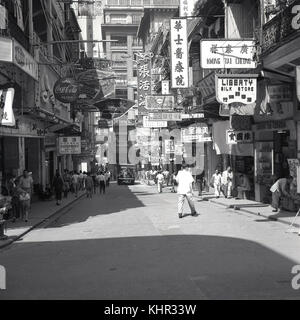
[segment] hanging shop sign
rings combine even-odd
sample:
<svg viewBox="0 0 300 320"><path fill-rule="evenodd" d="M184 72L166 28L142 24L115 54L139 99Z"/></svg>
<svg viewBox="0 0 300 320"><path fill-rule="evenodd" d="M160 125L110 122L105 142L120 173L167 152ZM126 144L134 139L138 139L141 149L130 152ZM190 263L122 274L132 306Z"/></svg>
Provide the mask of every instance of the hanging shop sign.
<svg viewBox="0 0 300 320"><path fill-rule="evenodd" d="M161 84L162 88L162 95L169 95L170 93L170 81L168 80L162 80Z"/></svg>
<svg viewBox="0 0 300 320"><path fill-rule="evenodd" d="M148 114L149 120L157 120L174 121L180 121L182 120L181 115L182 117L181 113L161 112L157 112L153 113L150 113Z"/></svg>
<svg viewBox="0 0 300 320"><path fill-rule="evenodd" d="M254 58L256 50L256 45L254 40L225 40L201 40L200 45L201 49L201 67L204 69L255 69L257 64Z"/></svg>
<svg viewBox="0 0 300 320"><path fill-rule="evenodd" d="M257 96L257 79L258 75L222 75L216 74L215 78L216 88L216 98L219 103L224 104L238 103L247 104L251 104L256 102Z"/></svg>
<svg viewBox="0 0 300 320"><path fill-rule="evenodd" d="M226 138L227 144L250 143L254 142L253 141L253 132L251 131L247 131L243 130L243 131L230 130L226 130Z"/></svg>
<svg viewBox="0 0 300 320"><path fill-rule="evenodd" d="M146 99L146 106L145 104L146 109L154 111L172 111L174 108L175 100L174 96L147 96Z"/></svg>
<svg viewBox="0 0 300 320"><path fill-rule="evenodd" d="M182 141L183 143L200 142L211 142L212 140L212 135L207 125L205 124L197 124L199 125L190 126L187 128L182 128L181 131Z"/></svg>
<svg viewBox="0 0 300 320"><path fill-rule="evenodd" d="M58 140L58 150L59 154L63 155L72 154L81 154L81 137L59 137Z"/></svg>
<svg viewBox="0 0 300 320"><path fill-rule="evenodd" d="M292 6L291 12L293 16L291 25L293 30L299 30L300 28L300 1L298 0L296 0L294 6Z"/></svg>
<svg viewBox="0 0 300 320"><path fill-rule="evenodd" d="M176 89L185 88L189 88L189 82L188 51L187 26L187 19L171 19L170 44L171 42L171 70L172 84L172 88L178 88Z"/></svg>
<svg viewBox="0 0 300 320"><path fill-rule="evenodd" d="M193 114L181 114L181 118L182 120L185 119L201 119L205 118L205 117L204 113L195 113Z"/></svg>
<svg viewBox="0 0 300 320"><path fill-rule="evenodd" d="M7 62L13 62L13 42L11 39L5 38L0 37L0 48L1 46L0 55L0 61Z"/></svg>
<svg viewBox="0 0 300 320"><path fill-rule="evenodd" d="M137 88L138 100L138 107L140 108L144 108L146 104L146 96L151 95L151 81L152 83L151 68L152 66L151 61L153 54L149 52L144 52L136 54L137 60L137 80L138 84Z"/></svg>
<svg viewBox="0 0 300 320"><path fill-rule="evenodd" d="M8 126L13 127L16 123L13 110L13 105L15 90L14 88L8 88L10 89L0 90L0 124L4 126Z"/></svg>
<svg viewBox="0 0 300 320"><path fill-rule="evenodd" d="M300 66L297 66L296 69L296 87L298 100L300 103Z"/></svg>
<svg viewBox="0 0 300 320"><path fill-rule="evenodd" d="M168 124L167 121L152 121L146 116L144 116L143 119L143 127L146 128L160 128L167 127Z"/></svg>
<svg viewBox="0 0 300 320"><path fill-rule="evenodd" d="M66 77L59 80L55 83L53 92L56 99L64 103L71 103L77 101L79 93L78 83L74 80L76 79Z"/></svg>
<svg viewBox="0 0 300 320"><path fill-rule="evenodd" d="M183 144L181 143L179 144L175 144L175 155L180 156L184 155L183 154Z"/></svg>
<svg viewBox="0 0 300 320"><path fill-rule="evenodd" d="M31 76L31 77L37 81L39 80L38 65L38 64L34 59L31 54L30 54L15 40L13 40L13 63L16 65L26 73Z"/></svg>
<svg viewBox="0 0 300 320"><path fill-rule="evenodd" d="M191 17L193 14L194 8L196 1L197 0L180 0L180 17Z"/></svg>

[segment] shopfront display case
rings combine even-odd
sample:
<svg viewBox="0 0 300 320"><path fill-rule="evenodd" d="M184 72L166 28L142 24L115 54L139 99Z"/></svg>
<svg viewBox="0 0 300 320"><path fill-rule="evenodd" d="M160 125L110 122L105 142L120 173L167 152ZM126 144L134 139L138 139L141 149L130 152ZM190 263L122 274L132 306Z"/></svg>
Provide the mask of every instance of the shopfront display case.
<svg viewBox="0 0 300 320"><path fill-rule="evenodd" d="M255 142L255 175L256 179L255 183L256 193L255 191L256 197L256 201L260 201L266 203L271 203L271 193L269 190L272 185L274 181L274 145L272 141L266 141L262 142Z"/></svg>

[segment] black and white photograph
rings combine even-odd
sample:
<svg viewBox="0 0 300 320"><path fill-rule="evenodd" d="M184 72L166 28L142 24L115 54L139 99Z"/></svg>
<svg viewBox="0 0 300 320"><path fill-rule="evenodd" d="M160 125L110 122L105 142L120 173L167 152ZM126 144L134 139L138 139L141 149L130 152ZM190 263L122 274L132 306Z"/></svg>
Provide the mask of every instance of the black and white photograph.
<svg viewBox="0 0 300 320"><path fill-rule="evenodd" d="M97 313L101 319L158 317L169 319L175 316L200 318L203 301L300 300L300 0L0 0L0 301L100 301Z"/></svg>

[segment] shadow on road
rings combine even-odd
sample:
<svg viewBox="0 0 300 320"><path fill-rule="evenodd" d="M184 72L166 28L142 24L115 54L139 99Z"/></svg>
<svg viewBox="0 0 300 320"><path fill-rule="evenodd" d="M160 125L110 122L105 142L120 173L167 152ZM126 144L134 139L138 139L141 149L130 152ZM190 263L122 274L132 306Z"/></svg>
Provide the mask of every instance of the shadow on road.
<svg viewBox="0 0 300 320"><path fill-rule="evenodd" d="M56 220L54 224L50 224L45 228L50 228L54 227L56 228L77 223L85 222L89 218L98 216L111 214L120 212L125 211L129 209L138 208L144 207L144 205L130 189L128 186L119 186L115 184L106 189L106 193L101 195L98 193L93 195L92 199L85 198L81 201L76 203L70 208L68 208L67 214Z"/></svg>
<svg viewBox="0 0 300 320"><path fill-rule="evenodd" d="M240 239L214 236L172 235L168 236L136 237L37 243L25 243L17 244L10 250L0 252L0 264L5 266L8 272L7 291L0 292L0 299L130 299L266 299L273 298L277 299L300 298L300 292L292 289L291 284L292 277L291 270L296 263L277 253L257 243Z"/></svg>

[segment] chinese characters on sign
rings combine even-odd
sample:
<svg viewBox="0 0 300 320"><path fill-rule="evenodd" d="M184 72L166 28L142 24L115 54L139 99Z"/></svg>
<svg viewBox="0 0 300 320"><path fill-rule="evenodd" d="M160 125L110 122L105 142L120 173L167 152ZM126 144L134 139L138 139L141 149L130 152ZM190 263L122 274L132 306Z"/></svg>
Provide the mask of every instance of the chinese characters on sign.
<svg viewBox="0 0 300 320"><path fill-rule="evenodd" d="M229 68L238 69L252 69L256 68L256 63L254 57L256 52L256 48L255 41L251 40L202 40L200 45L201 47L201 67L205 69L231 69Z"/></svg>
<svg viewBox="0 0 300 320"><path fill-rule="evenodd" d="M143 127L146 128L160 128L167 127L167 121L161 120L155 121L157 120L151 120L146 116L144 116L143 119Z"/></svg>
<svg viewBox="0 0 300 320"><path fill-rule="evenodd" d="M146 104L146 96L151 95L151 62L152 54L150 53L140 53L138 54L137 55L137 66L138 70L137 74L138 84L137 90L138 92L138 104L139 108L144 108Z"/></svg>
<svg viewBox="0 0 300 320"><path fill-rule="evenodd" d="M191 126L187 128L182 129L181 134L182 132L182 142L186 143L197 142L208 142L212 141L212 136L210 131L207 125L204 124L200 126Z"/></svg>
<svg viewBox="0 0 300 320"><path fill-rule="evenodd" d="M59 137L58 140L58 148L59 154L63 155L70 154L81 154L81 137Z"/></svg>
<svg viewBox="0 0 300 320"><path fill-rule="evenodd" d="M157 120L174 121L180 121L182 120L181 115L181 113L173 113L161 112L158 112L154 113L149 113L149 119L152 120Z"/></svg>
<svg viewBox="0 0 300 320"><path fill-rule="evenodd" d="M196 0L180 0L180 17L191 17L193 13Z"/></svg>
<svg viewBox="0 0 300 320"><path fill-rule="evenodd" d="M162 80L161 84L162 86L162 95L168 95L170 94L169 81L170 80Z"/></svg>
<svg viewBox="0 0 300 320"><path fill-rule="evenodd" d="M172 88L188 88L189 84L188 77L188 54L187 31L187 19L171 19L171 57L172 73L171 71L172 77Z"/></svg>
<svg viewBox="0 0 300 320"><path fill-rule="evenodd" d="M227 144L231 144L246 143L252 143L253 141L253 132L251 131L243 131L227 130L226 132Z"/></svg>
<svg viewBox="0 0 300 320"><path fill-rule="evenodd" d="M257 75L216 75L216 98L219 103L224 104L238 103L249 104L256 102L257 96Z"/></svg>

